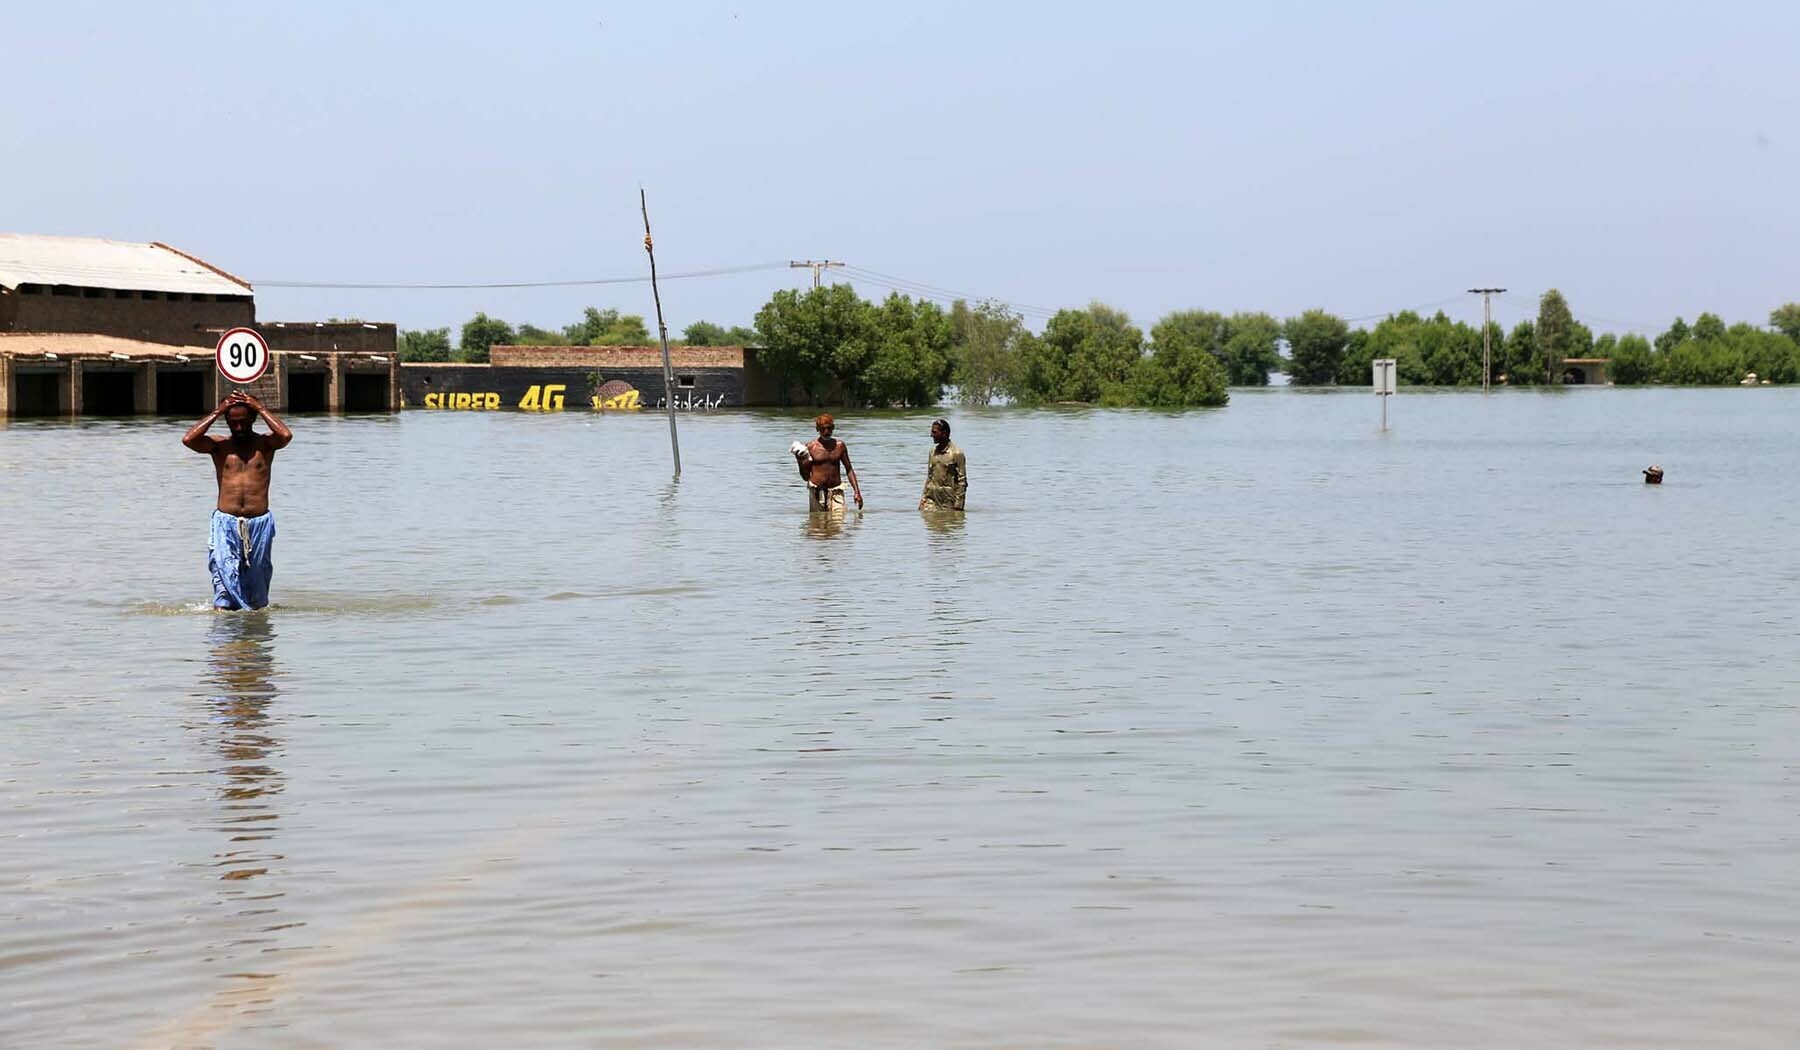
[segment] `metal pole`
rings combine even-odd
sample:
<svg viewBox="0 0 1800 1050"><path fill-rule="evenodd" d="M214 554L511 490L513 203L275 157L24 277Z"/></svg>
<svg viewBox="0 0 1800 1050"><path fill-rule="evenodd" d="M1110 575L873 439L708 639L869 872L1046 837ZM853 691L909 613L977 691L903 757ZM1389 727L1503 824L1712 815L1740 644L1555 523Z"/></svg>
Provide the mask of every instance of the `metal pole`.
<svg viewBox="0 0 1800 1050"><path fill-rule="evenodd" d="M674 394L674 378L666 328L657 285L653 245L647 211L647 203L644 190L640 187L640 204L645 227L644 243L650 262L651 280L659 329L665 384L665 403L667 407L674 471L674 477L678 479L681 473Z"/></svg>
<svg viewBox="0 0 1800 1050"><path fill-rule="evenodd" d="M1491 391L1491 295L1506 292L1505 288L1472 288L1467 290L1473 294L1479 294L1483 296L1484 319L1483 330L1484 362L1483 387L1484 393Z"/></svg>

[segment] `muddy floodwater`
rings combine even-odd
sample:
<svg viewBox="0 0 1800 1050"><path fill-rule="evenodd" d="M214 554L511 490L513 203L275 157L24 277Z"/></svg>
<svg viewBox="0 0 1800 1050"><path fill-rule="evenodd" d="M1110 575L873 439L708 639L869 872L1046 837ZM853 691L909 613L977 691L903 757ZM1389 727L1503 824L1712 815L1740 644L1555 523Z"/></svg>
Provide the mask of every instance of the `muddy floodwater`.
<svg viewBox="0 0 1800 1050"><path fill-rule="evenodd" d="M811 433L801 414L720 413L682 419L683 479L671 484L662 417L432 413L291 420L297 438L275 461L274 609L213 614L204 554L213 473L179 443L185 421L12 423L0 444L0 1047L603 1047L1794 1046L1800 1025L1800 390L1401 393L1383 435L1369 393L1240 392L1219 412L951 411L972 480L964 518L918 514L931 414L846 415L840 422L869 503L840 522L811 522L787 445Z"/></svg>

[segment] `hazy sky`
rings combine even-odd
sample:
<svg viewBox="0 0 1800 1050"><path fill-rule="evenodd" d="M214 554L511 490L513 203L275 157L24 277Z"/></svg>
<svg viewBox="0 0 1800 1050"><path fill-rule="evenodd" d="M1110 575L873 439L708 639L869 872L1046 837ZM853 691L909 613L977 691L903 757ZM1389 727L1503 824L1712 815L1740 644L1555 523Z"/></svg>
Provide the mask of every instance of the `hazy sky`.
<svg viewBox="0 0 1800 1050"><path fill-rule="evenodd" d="M1263 309L1283 316L1316 305L1353 318L1448 300L1453 317L1479 318L1471 284L1512 288L1496 315L1510 326L1554 285L1596 330L1656 329L1704 310L1758 323L1800 291L1800 3L1393 3L1161 4L369 3L93 4L66 2L7 5L0 65L0 230L167 241L253 281L442 282L570 280L642 273L637 187L648 189L662 269L680 271L826 256L933 286L1045 308L1108 301L1147 326L1172 308ZM373 292L258 287L258 315L267 321L353 315L416 327L459 324L478 309L512 320L561 326L591 303L651 315L647 285L592 288ZM672 332L697 319L746 323L772 290L808 279L783 269L668 283L663 294Z"/></svg>

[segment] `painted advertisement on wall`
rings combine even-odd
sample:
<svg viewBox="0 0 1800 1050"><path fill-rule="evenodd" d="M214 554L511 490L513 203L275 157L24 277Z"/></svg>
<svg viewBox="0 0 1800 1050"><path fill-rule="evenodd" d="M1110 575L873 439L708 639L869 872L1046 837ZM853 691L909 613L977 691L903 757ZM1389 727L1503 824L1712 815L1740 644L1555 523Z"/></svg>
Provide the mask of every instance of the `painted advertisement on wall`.
<svg viewBox="0 0 1800 1050"><path fill-rule="evenodd" d="M401 366L403 407L455 411L524 411L547 412L578 411L629 412L664 409L664 378L660 370L618 369L603 373L573 369L421 364L415 363ZM743 405L742 373L735 369L677 371L674 406L681 411L706 411Z"/></svg>

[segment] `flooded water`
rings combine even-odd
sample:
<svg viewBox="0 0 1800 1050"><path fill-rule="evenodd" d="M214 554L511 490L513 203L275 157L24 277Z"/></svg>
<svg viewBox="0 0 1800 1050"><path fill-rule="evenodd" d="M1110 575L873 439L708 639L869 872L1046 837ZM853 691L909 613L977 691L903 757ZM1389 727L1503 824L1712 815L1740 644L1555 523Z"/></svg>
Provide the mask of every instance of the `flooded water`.
<svg viewBox="0 0 1800 1050"><path fill-rule="evenodd" d="M1800 390L1404 393L1383 435L1367 393L1240 392L1222 412L952 412L972 478L967 517L927 521L917 511L930 415L850 416L841 423L869 501L840 524L810 523L787 443L811 431L799 415L724 414L683 419L684 478L672 485L662 418L408 413L386 418L302 418L275 466L275 609L212 614L204 551L213 477L175 422L10 425L0 439L0 1047L1470 1046L1790 1046L1800 1039L1800 511ZM1638 479L1652 461L1668 470L1660 489Z"/></svg>

